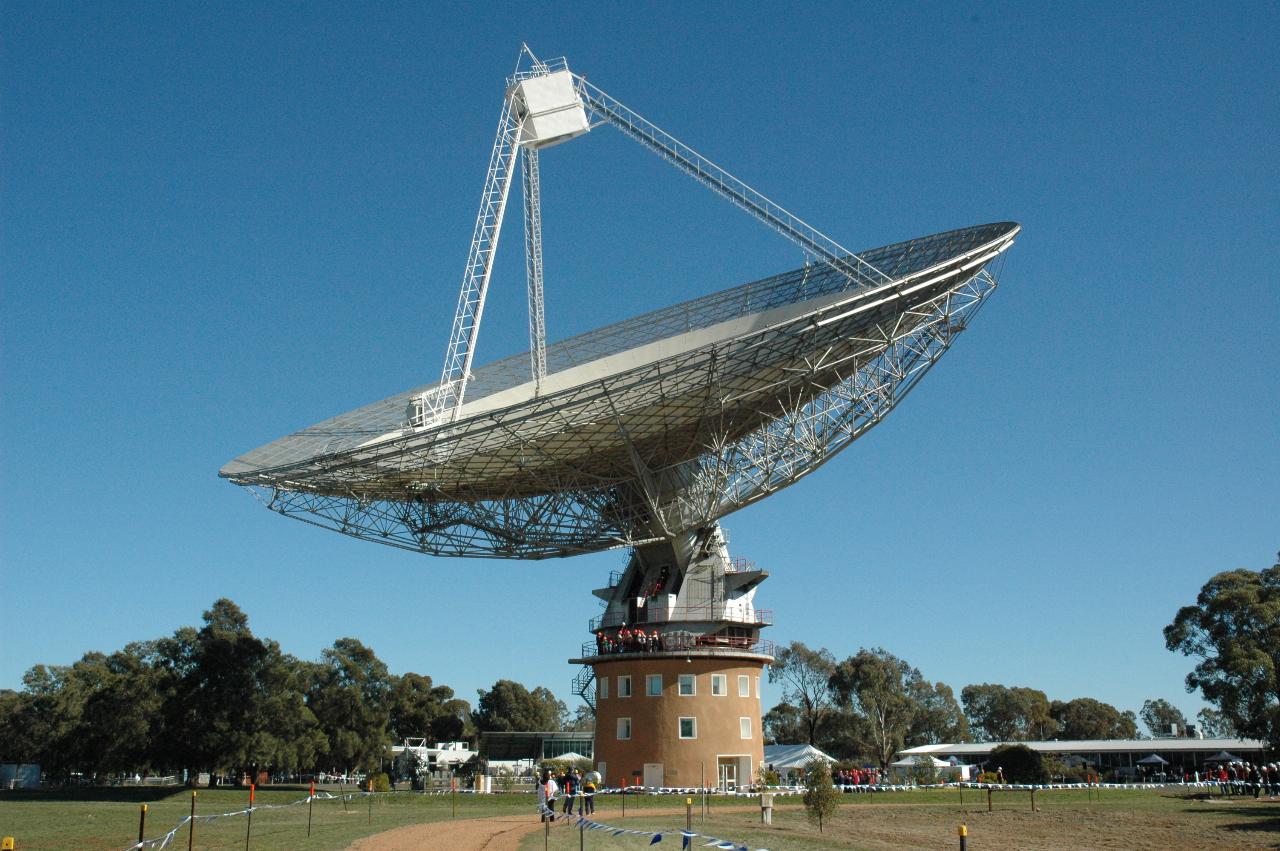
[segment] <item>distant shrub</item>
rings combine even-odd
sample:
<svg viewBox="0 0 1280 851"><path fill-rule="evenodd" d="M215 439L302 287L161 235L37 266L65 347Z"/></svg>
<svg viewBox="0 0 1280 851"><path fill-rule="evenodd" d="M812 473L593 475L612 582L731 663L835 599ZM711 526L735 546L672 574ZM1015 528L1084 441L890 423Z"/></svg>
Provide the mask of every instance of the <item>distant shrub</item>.
<svg viewBox="0 0 1280 851"><path fill-rule="evenodd" d="M828 820L836 813L840 794L834 788L828 763L824 760L816 758L808 763L805 770L805 791L803 795L803 801L810 820L816 822L821 833L824 820Z"/></svg>
<svg viewBox="0 0 1280 851"><path fill-rule="evenodd" d="M372 791L375 792L388 792L392 789L389 777L386 773L371 774L367 779Z"/></svg>
<svg viewBox="0 0 1280 851"><path fill-rule="evenodd" d="M1048 774L1041 754L1022 744L1010 744L997 747L990 754L988 765L994 765L1002 768L1005 782L1035 784L1048 782Z"/></svg>
<svg viewBox="0 0 1280 851"><path fill-rule="evenodd" d="M938 772L932 756L927 754L922 754L915 757L911 770L911 778L918 785L931 785L938 782Z"/></svg>
<svg viewBox="0 0 1280 851"><path fill-rule="evenodd" d="M1052 782L1078 783L1086 781L1086 770L1080 765L1073 766L1067 765L1063 759L1057 755L1051 754L1044 754L1043 763L1046 774Z"/></svg>

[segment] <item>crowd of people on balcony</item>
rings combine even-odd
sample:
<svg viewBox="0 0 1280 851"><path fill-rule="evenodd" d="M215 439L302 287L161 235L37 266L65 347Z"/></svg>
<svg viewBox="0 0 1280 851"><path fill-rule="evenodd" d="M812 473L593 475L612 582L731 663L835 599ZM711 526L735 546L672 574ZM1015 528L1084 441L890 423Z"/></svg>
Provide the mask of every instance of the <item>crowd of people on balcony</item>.
<svg viewBox="0 0 1280 851"><path fill-rule="evenodd" d="M750 650L757 646L758 639L750 636L737 636L721 634L697 635L682 631L664 634L655 629L647 631L641 627L630 627L624 623L620 629L610 632L600 630L595 633L596 653L600 655L670 651L681 651L703 648L728 648L738 650Z"/></svg>
<svg viewBox="0 0 1280 851"><path fill-rule="evenodd" d="M611 635L599 630L595 635L598 654L630 653L641 652L658 652L664 649L664 637L655 629L646 633L643 628L631 629L625 623L615 634Z"/></svg>

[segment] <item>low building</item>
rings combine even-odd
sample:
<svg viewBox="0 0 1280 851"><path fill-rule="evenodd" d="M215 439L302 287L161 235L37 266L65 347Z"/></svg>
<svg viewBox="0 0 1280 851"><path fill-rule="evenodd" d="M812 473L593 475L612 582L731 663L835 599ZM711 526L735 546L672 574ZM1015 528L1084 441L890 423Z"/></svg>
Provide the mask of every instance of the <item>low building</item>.
<svg viewBox="0 0 1280 851"><path fill-rule="evenodd" d="M594 752L594 734L590 731L537 731L533 732L481 732L479 740L479 752L481 759L488 763L528 760L534 762L557 759L572 754L590 759Z"/></svg>
<svg viewBox="0 0 1280 851"><path fill-rule="evenodd" d="M1254 763L1261 761L1266 752L1266 743L1259 740L1234 738L1169 738L1151 739L1067 740L1012 742L956 743L924 745L898 751L899 759L926 754L942 759L954 757L965 763L975 763L993 771L996 766L986 764L992 751L1003 744L1022 744L1039 753L1058 755L1070 764L1085 764L1104 773L1133 778L1156 774L1172 775L1181 778L1184 773L1204 772L1209 765L1233 758ZM1160 759L1146 762L1153 754Z"/></svg>
<svg viewBox="0 0 1280 851"><path fill-rule="evenodd" d="M415 771L419 774L438 775L457 771L475 757L477 752L471 749L469 743L465 741L442 742L431 744L424 738L409 738L400 746L390 748L397 765L397 771L402 777Z"/></svg>

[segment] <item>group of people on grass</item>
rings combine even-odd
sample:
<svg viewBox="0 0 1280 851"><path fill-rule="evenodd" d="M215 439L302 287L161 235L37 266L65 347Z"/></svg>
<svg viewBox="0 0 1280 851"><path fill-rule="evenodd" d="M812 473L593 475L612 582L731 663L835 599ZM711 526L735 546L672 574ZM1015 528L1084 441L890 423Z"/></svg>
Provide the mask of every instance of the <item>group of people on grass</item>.
<svg viewBox="0 0 1280 851"><path fill-rule="evenodd" d="M575 768L567 768L558 777L545 767L538 778L538 808L542 821L555 821L557 797L564 795L562 815L567 816L573 811L573 802L577 800L577 815L582 816L594 814L594 797L597 790L594 772L583 775Z"/></svg>
<svg viewBox="0 0 1280 851"><path fill-rule="evenodd" d="M876 785L881 783L881 773L879 769L869 768L852 768L850 769L838 769L832 772L832 779L835 786L842 787Z"/></svg>
<svg viewBox="0 0 1280 851"><path fill-rule="evenodd" d="M1220 764L1207 770L1206 779L1216 783L1223 795L1251 795L1259 799L1263 794L1273 797L1280 796L1280 763L1254 764L1247 762L1233 762Z"/></svg>

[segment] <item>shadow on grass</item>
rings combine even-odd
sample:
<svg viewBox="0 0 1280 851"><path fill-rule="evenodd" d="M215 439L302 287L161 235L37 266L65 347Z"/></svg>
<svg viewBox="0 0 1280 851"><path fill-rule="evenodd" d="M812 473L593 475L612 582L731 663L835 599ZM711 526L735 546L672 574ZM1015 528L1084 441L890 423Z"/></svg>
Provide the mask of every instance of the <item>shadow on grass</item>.
<svg viewBox="0 0 1280 851"><path fill-rule="evenodd" d="M1273 834L1276 840L1271 847L1280 848L1280 801L1260 801L1253 805L1237 806L1206 806L1189 808L1184 812L1235 819L1235 821L1224 821L1219 827L1224 830L1239 832Z"/></svg>
<svg viewBox="0 0 1280 851"><path fill-rule="evenodd" d="M0 792L0 802L37 802L41 801L80 802L147 803L166 800L176 797L187 798L193 788L182 786L135 786L115 787L81 786L33 790L7 790ZM257 788L259 792L293 792L305 796L309 790L306 785L271 785ZM202 787L195 790L203 795L207 792L241 794L247 798L248 789L234 786L221 786L210 788ZM349 785L344 791L348 793L359 791ZM336 795L339 789L335 785L331 791Z"/></svg>
<svg viewBox="0 0 1280 851"><path fill-rule="evenodd" d="M148 787L93 787L92 786L34 790L10 790L0 793L0 802L33 802L48 801L71 802L109 802L142 803L166 800L174 796L188 794L188 789L180 786Z"/></svg>

